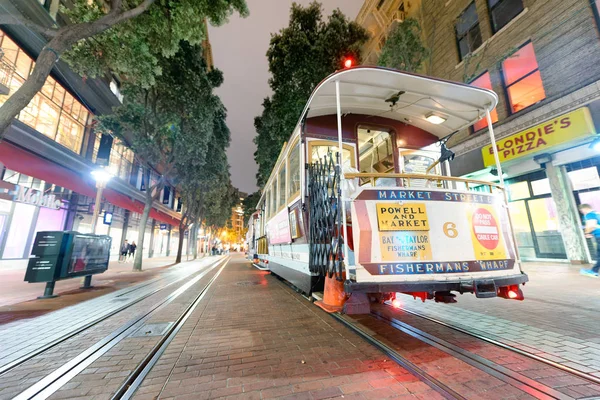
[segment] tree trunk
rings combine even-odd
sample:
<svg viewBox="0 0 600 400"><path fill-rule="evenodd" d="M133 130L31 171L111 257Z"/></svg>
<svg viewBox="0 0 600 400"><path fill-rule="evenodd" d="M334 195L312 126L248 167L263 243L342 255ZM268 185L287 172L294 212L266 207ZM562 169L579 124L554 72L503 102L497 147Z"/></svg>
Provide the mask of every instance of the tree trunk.
<svg viewBox="0 0 600 400"><path fill-rule="evenodd" d="M198 253L198 238L197 240L198 232L198 220L196 220L195 222L194 220L193 230L192 235L193 233L192 240L192 250L193 260L197 259Z"/></svg>
<svg viewBox="0 0 600 400"><path fill-rule="evenodd" d="M150 212L152 208L153 201L153 197L150 192L149 188L146 194L146 201L142 215L140 221L140 226L138 236L137 249L135 255L133 269L135 271L142 271L142 261L144 245L144 240L146 227Z"/></svg>
<svg viewBox="0 0 600 400"><path fill-rule="evenodd" d="M182 226L180 225L179 235L178 248L177 254L175 262L176 264L181 263L182 255L182 251L183 245L185 238L185 229L182 229Z"/></svg>

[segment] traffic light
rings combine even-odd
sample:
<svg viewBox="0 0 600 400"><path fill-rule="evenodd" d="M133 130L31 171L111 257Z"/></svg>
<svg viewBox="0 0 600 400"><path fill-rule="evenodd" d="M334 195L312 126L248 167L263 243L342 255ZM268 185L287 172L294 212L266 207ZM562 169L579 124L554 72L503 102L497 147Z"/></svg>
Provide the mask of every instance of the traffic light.
<svg viewBox="0 0 600 400"><path fill-rule="evenodd" d="M347 57L344 62L344 67L346 68L350 68L352 67L354 63L352 58L351 57Z"/></svg>

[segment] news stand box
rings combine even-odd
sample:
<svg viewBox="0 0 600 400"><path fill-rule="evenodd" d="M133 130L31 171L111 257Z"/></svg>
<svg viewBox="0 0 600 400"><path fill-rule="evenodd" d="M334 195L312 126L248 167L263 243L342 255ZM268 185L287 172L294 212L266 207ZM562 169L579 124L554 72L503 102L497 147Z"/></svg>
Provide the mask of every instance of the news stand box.
<svg viewBox="0 0 600 400"><path fill-rule="evenodd" d="M46 231L37 233L32 250L24 280L31 283L40 282L48 282L101 273L105 272L108 267L112 237L105 235L84 234L72 231Z"/></svg>

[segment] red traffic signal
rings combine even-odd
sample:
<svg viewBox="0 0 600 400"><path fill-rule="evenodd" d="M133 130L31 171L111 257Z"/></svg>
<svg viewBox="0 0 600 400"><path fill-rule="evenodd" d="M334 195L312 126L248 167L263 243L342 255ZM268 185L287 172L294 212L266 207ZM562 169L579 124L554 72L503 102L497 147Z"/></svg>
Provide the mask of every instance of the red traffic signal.
<svg viewBox="0 0 600 400"><path fill-rule="evenodd" d="M344 62L344 66L345 68L349 68L353 66L353 62L352 58L346 58Z"/></svg>

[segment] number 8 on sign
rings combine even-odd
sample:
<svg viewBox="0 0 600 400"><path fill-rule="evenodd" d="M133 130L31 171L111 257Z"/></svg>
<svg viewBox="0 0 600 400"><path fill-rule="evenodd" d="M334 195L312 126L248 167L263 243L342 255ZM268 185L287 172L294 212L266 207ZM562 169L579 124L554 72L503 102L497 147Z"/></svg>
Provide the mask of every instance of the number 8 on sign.
<svg viewBox="0 0 600 400"><path fill-rule="evenodd" d="M455 238L458 236L458 232L456 229L456 224L452 222L446 222L443 226L444 233L447 237L451 238Z"/></svg>

